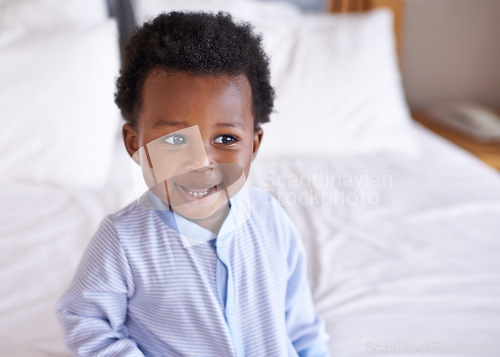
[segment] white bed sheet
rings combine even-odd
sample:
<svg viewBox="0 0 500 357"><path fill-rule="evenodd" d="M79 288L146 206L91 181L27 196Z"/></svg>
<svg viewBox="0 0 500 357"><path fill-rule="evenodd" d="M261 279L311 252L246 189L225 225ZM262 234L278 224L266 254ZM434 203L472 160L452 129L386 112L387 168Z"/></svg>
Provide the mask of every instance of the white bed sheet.
<svg viewBox="0 0 500 357"><path fill-rule="evenodd" d="M438 341L449 345L463 344L471 348L477 345L498 349L484 356L499 356L500 331L500 175L470 156L421 128L417 128L418 138L425 149L422 157L414 159L386 156L345 157L329 159L271 160L255 161L249 181L265 189L280 176L285 184L271 190L282 202L302 233L308 256L310 281L318 311L327 323L332 354L345 357L366 355L369 341L380 346L402 342L416 345ZM120 208L133 199L133 187L125 152L119 142L110 183L102 190L74 190L3 181L0 199L0 356L67 356L54 313L55 302L69 284L84 248L103 216ZM391 175L391 185L376 187L361 184L354 187L336 187L329 185L290 185L291 178L314 174L326 176L359 177L365 175ZM320 193L325 200L335 189L346 194L369 194L380 199L377 204L352 204L322 205L317 200L304 205L288 204L293 195ZM426 353L435 357L444 353Z"/></svg>
<svg viewBox="0 0 500 357"><path fill-rule="evenodd" d="M474 356L500 356L500 174L465 152L417 125L418 138L424 151L421 158L412 160L392 157L334 158L328 161L307 158L297 161L283 160L256 162L252 168L251 181L258 186L267 187L282 203L302 233L309 260L309 275L317 308L326 322L331 339L329 345L334 356L361 356L392 347L403 356L420 348L428 356L440 356L454 349L467 350ZM324 176L361 177L366 174L392 178L391 185L362 184L355 187L329 185ZM294 199L317 196L327 201L337 188L340 205L322 205L317 198L304 205L293 204ZM307 176L323 178L323 184L298 185L290 178ZM363 192L379 199L377 204L360 204ZM342 194L358 197L358 204L342 204ZM484 354L473 350L478 346ZM274 182L283 184L269 187Z"/></svg>
<svg viewBox="0 0 500 357"><path fill-rule="evenodd" d="M105 215L113 213L134 199L128 159L120 139L114 157L110 182L101 190L67 189L54 186L45 186L21 182L2 182L0 192L0 356L10 357L65 356L69 355L64 347L60 328L55 316L55 303L69 285L86 245Z"/></svg>

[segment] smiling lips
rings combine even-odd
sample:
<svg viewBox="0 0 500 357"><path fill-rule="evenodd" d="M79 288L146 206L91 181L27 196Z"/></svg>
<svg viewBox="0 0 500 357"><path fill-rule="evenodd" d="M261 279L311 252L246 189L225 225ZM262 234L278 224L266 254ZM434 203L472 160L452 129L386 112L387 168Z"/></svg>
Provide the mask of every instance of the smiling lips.
<svg viewBox="0 0 500 357"><path fill-rule="evenodd" d="M215 186L204 188L189 188L185 186L179 184L178 186L185 192L189 194L191 196L197 198L201 198L213 193L219 191L222 185L222 183L219 184Z"/></svg>

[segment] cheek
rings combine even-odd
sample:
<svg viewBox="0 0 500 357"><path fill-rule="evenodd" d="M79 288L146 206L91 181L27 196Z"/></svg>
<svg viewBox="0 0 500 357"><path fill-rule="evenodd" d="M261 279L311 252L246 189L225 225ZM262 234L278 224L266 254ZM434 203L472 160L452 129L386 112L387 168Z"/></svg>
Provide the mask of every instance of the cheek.
<svg viewBox="0 0 500 357"><path fill-rule="evenodd" d="M239 191L246 181L248 177L251 163L251 158L247 152L238 155L232 163L227 166L231 166L226 170L231 177L228 181L231 183L233 192L230 193L231 198L238 191Z"/></svg>
<svg viewBox="0 0 500 357"><path fill-rule="evenodd" d="M236 165L245 171L247 170L250 164L251 160L251 151L246 149L241 151L233 152L227 152L219 155L214 161L220 163L232 164Z"/></svg>
<svg viewBox="0 0 500 357"><path fill-rule="evenodd" d="M182 169L184 160L184 156L180 153L150 152L151 161L156 178L158 182L162 182L182 173Z"/></svg>
<svg viewBox="0 0 500 357"><path fill-rule="evenodd" d="M239 159L240 166L242 167L244 171L246 176L248 175L248 171L249 171L252 160L253 154L253 147L249 145Z"/></svg>

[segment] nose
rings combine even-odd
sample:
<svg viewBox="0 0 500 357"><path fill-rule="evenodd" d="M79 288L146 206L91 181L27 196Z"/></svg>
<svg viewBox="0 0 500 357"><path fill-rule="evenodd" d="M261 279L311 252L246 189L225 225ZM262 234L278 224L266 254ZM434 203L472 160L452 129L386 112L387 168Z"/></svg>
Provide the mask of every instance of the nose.
<svg viewBox="0 0 500 357"><path fill-rule="evenodd" d="M188 171L192 171L201 170L209 168L212 163L207 154L208 150L204 143L204 141L200 136L200 138L191 143L189 150L186 152L185 163L185 169Z"/></svg>

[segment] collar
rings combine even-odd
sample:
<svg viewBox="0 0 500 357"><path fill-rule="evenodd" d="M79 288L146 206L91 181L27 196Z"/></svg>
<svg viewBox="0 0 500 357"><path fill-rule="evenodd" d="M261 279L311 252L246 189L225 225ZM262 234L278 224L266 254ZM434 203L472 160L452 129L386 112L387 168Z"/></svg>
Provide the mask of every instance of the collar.
<svg viewBox="0 0 500 357"><path fill-rule="evenodd" d="M209 241L216 238L215 243L217 247L222 247L228 244L234 235L233 233L250 217L251 205L248 187L246 182L238 193L229 201L229 212L224 221L217 236L211 231L196 224L169 209L169 207L149 190L138 200L141 206L155 210L162 221L169 227L178 233L182 241L184 247L186 248Z"/></svg>

